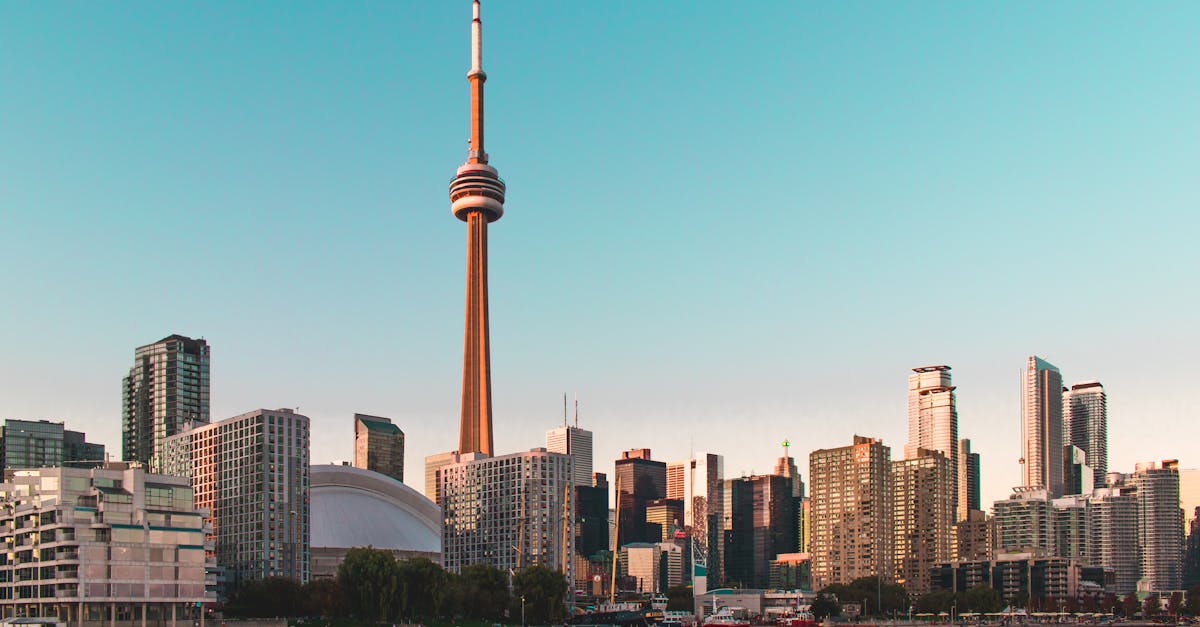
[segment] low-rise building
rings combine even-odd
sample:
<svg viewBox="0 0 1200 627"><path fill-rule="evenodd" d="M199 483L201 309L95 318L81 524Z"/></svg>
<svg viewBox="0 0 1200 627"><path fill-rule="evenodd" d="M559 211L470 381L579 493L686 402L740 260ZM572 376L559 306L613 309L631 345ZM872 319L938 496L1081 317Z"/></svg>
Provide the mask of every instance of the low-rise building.
<svg viewBox="0 0 1200 627"><path fill-rule="evenodd" d="M0 613L4 616L53 617L67 624L82 621L136 621L175 625L180 620L190 621L195 607L207 601L215 601L215 582L208 573L214 565L206 555L204 512L196 508L187 478L149 474L137 465L114 463L101 468L48 468L15 471L0 487L0 540L8 550L0 554Z"/></svg>

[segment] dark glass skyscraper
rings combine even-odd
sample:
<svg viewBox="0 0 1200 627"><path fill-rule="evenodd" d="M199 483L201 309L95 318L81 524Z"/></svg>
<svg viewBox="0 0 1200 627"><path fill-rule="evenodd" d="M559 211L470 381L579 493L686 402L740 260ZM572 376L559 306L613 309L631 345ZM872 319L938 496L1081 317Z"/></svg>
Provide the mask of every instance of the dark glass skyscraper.
<svg viewBox="0 0 1200 627"><path fill-rule="evenodd" d="M136 349L134 365L122 382L122 455L124 460L148 464L154 472L161 472L162 441L167 437L181 432L186 422L208 423L210 419L209 346L205 340L188 338L180 335L172 335Z"/></svg>
<svg viewBox="0 0 1200 627"><path fill-rule="evenodd" d="M650 449L643 448L623 452L622 457L615 462L616 489L619 502L618 542L620 546L634 542L656 542L660 540L661 528L656 525L648 525L646 518L646 506L649 501L666 498L666 463L650 459Z"/></svg>
<svg viewBox="0 0 1200 627"><path fill-rule="evenodd" d="M1095 487L1104 486L1107 472L1107 412L1106 395L1103 387L1099 381L1090 381L1072 385L1070 389L1063 392L1063 444L1077 447L1085 453L1087 466L1092 469Z"/></svg>
<svg viewBox="0 0 1200 627"><path fill-rule="evenodd" d="M762 475L725 480L723 492L723 519L720 542L724 581L726 585L737 583L746 588L768 588L770 583L770 563L777 555L795 552L797 543L792 496L792 483L789 478L777 475Z"/></svg>

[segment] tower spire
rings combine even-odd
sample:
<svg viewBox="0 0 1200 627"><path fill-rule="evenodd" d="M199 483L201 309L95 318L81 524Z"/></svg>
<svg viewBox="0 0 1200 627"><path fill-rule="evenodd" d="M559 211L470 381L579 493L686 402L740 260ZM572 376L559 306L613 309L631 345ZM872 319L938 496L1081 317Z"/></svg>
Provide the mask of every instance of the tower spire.
<svg viewBox="0 0 1200 627"><path fill-rule="evenodd" d="M470 84L470 143L466 162L460 166L449 187L452 214L468 224L466 283L466 307L459 453L479 452L488 455L493 454L487 266L487 226L502 216L506 188L496 169L488 164L488 158L484 148L484 83L487 77L482 68L482 29L479 0L473 0L471 31L472 61L467 77Z"/></svg>

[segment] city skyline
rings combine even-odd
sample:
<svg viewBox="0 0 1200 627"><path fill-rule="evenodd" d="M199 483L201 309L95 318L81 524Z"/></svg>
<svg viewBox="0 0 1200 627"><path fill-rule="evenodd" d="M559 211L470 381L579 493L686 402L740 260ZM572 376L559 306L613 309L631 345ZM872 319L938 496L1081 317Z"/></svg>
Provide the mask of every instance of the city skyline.
<svg viewBox="0 0 1200 627"><path fill-rule="evenodd" d="M488 116L504 121L490 139L524 195L491 253L504 276L493 283L497 454L539 447L564 391L580 392L581 426L595 433L596 470L606 471L622 449L652 447L658 460L685 459L693 448L723 454L728 477L769 472L784 437L804 452L841 445L855 432L903 446L905 376L911 367L940 362L954 367L961 432L983 457L983 504L1002 498L1019 482L1019 364L1035 352L1062 368L1066 381L1101 380L1109 397L1109 469L1129 472L1136 462L1179 456L1183 468L1199 465L1168 443L1200 437L1187 354L1199 347L1186 271L1197 260L1187 239L1194 196L1186 174L1196 157L1187 107L1197 86L1172 46L1184 47L1187 17L1129 7L1099 15L1059 7L999 14L989 5L904 17L893 32L888 8L729 7L700 3L684 14L669 7L629 8L545 4L490 13L492 69L498 80ZM444 167L461 159L461 100L460 7L387 7L361 13L309 6L279 24L269 8L158 7L129 22L99 7L19 6L0 31L0 74L23 88L0 105L0 129L10 141L0 166L13 177L0 194L0 261L20 271L11 283L0 367L3 418L63 420L117 451L121 424L118 385L131 349L175 332L213 342L211 418L221 420L257 407L298 407L313 420L314 462L352 460L351 420L357 410L391 417L409 436L406 476L420 478L425 455L452 449L461 369L461 232L444 214ZM908 295L897 261L920 232L907 218L947 229L928 262L942 264L939 334L909 333L931 302ZM1056 298L1069 276L1074 289L1101 289L1111 300L1104 309ZM1033 285L1024 264L1033 256L1062 279ZM803 217L801 238L786 237L765 218ZM1056 303L1055 319L1022 315L1035 300ZM572 192L585 170L604 182L585 195ZM78 37L48 45L40 37L66 26ZM729 48L692 45L703 34L725 36ZM1089 234L1087 245L1062 241L1066 230ZM785 196L770 187L773 179L790 180Z"/></svg>

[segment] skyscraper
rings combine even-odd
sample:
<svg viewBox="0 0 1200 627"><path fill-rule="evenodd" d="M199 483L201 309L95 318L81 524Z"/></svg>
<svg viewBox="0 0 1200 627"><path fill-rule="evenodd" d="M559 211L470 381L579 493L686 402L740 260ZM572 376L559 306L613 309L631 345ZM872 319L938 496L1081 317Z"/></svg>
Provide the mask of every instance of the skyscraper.
<svg viewBox="0 0 1200 627"><path fill-rule="evenodd" d="M618 525L618 543L622 545L633 542L658 542L661 532L657 526L648 525L646 518L646 507L649 501L666 498L666 464L651 459L649 448L626 450L615 463L616 495L620 511Z"/></svg>
<svg viewBox="0 0 1200 627"><path fill-rule="evenodd" d="M487 226L502 216L506 187L495 168L488 164L489 159L484 147L484 86L487 76L482 67L482 31L479 0L473 2L472 39L472 64L467 76L470 83L470 134L467 161L458 168L449 188L452 214L468 225L466 284L467 289L459 453L479 452L489 456L493 454L487 264Z"/></svg>
<svg viewBox="0 0 1200 627"><path fill-rule="evenodd" d="M92 467L101 466L105 460L105 445L86 442L86 435L80 432L65 430L64 424L44 420L30 421L8 419L0 431L0 469L21 469L65 466L83 462Z"/></svg>
<svg viewBox="0 0 1200 627"><path fill-rule="evenodd" d="M400 482L404 482L404 466L405 436L402 430L388 418L379 417L355 413L355 467L369 470L389 476Z"/></svg>
<svg viewBox="0 0 1200 627"><path fill-rule="evenodd" d="M1138 500L1135 488L1123 484L1096 489L1090 500L1089 515L1089 534L1091 538L1091 557L1093 565L1113 570L1114 574L1113 593L1127 594L1136 590L1138 581L1141 576L1141 549L1139 545Z"/></svg>
<svg viewBox="0 0 1200 627"><path fill-rule="evenodd" d="M215 553L218 565L225 569L234 588L245 581L277 576L287 577L303 583L308 581L310 564L310 419L285 408L276 410L259 409L211 424L201 424L165 439L163 443L163 464L167 474L190 477L197 507L207 510L215 541Z"/></svg>
<svg viewBox="0 0 1200 627"><path fill-rule="evenodd" d="M955 390L951 380L950 365L936 365L913 368L908 380L908 441L904 448L906 460L918 458L918 449L940 451L949 461L952 472L949 488L952 501L957 516L959 461L958 421Z"/></svg>
<svg viewBox="0 0 1200 627"><path fill-rule="evenodd" d="M747 588L768 588L770 580L769 564L777 555L794 553L797 544L791 481L781 475L760 475L724 480L723 485L720 551L725 583L736 582Z"/></svg>
<svg viewBox="0 0 1200 627"><path fill-rule="evenodd" d="M1092 471L1092 484L1098 487L1103 486L1107 472L1107 410L1106 395L1103 387L1098 380L1073 384L1070 389L1063 392L1063 444L1076 447L1086 454L1086 464Z"/></svg>
<svg viewBox="0 0 1200 627"><path fill-rule="evenodd" d="M805 495L805 485L796 465L795 460L788 453L791 444L789 440L783 441L784 455L777 459L773 474L787 478L791 481L793 498L803 498Z"/></svg>
<svg viewBox="0 0 1200 627"><path fill-rule="evenodd" d="M1062 377L1057 367L1036 356L1030 356L1023 374L1022 411L1022 442L1023 486L1030 488L1045 488L1052 499L1063 494L1063 412Z"/></svg>
<svg viewBox="0 0 1200 627"><path fill-rule="evenodd" d="M958 486L957 521L966 521L971 519L970 512L981 510L980 478L980 454L971 452L971 441L967 439L960 439L958 456L959 462L956 471L958 475Z"/></svg>
<svg viewBox="0 0 1200 627"><path fill-rule="evenodd" d="M546 435L546 449L551 452L566 454L574 458L574 474L573 483L577 486L592 486L593 463L592 450L592 432L575 426L564 425L548 431Z"/></svg>
<svg viewBox="0 0 1200 627"><path fill-rule="evenodd" d="M1046 490L1041 488L1017 488L1008 499L994 502L994 510L995 540L993 548L996 552L1017 553L1027 552L1037 556L1055 556L1055 537L1052 503Z"/></svg>
<svg viewBox="0 0 1200 627"><path fill-rule="evenodd" d="M929 591L929 573L933 565L953 559L955 544L954 524L955 513L950 488L952 471L949 459L940 451L917 448L915 457L891 462L894 521L894 557L897 582L904 586L909 594L922 595Z"/></svg>
<svg viewBox="0 0 1200 627"><path fill-rule="evenodd" d="M1137 463L1131 480L1137 489L1139 516L1139 541L1142 551L1142 574L1152 591L1161 592L1182 589L1182 558L1184 554L1182 527L1182 510L1180 506L1178 465L1176 460L1165 460L1160 463L1156 462Z"/></svg>
<svg viewBox="0 0 1200 627"><path fill-rule="evenodd" d="M122 437L122 453L124 461L135 461L147 464L156 472L161 471L161 462L157 459L164 439L181 431L187 422L208 423L210 418L209 373L210 348L205 340L188 338L180 335L171 335L156 342L135 349L135 363L123 380Z"/></svg>
<svg viewBox="0 0 1200 627"><path fill-rule="evenodd" d="M697 452L690 459L668 463L667 468L667 498L682 500L684 504L684 525L689 531L695 560L692 581L701 595L708 585L709 572L715 583L720 581L719 555L714 550L718 543L722 506L723 456L717 454Z"/></svg>
<svg viewBox="0 0 1200 627"><path fill-rule="evenodd" d="M893 505L890 448L882 444L881 440L856 435L851 446L813 451L810 455L810 473L809 522L813 585L815 590L834 583L848 583L863 576L879 576L886 580L892 578L894 561L893 542Z"/></svg>

